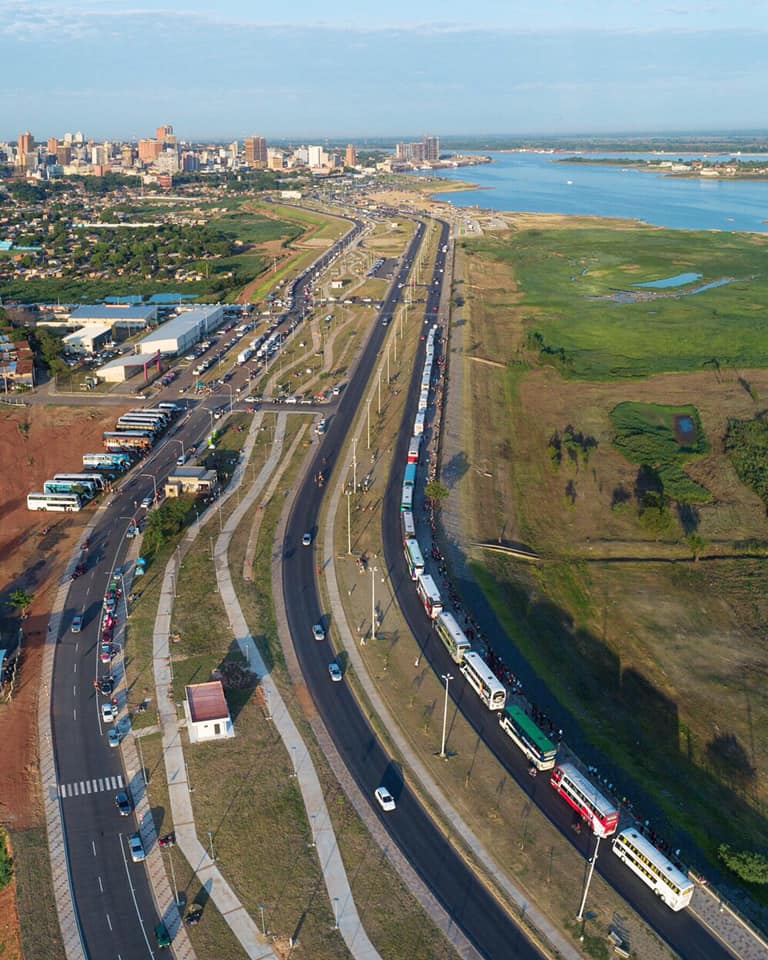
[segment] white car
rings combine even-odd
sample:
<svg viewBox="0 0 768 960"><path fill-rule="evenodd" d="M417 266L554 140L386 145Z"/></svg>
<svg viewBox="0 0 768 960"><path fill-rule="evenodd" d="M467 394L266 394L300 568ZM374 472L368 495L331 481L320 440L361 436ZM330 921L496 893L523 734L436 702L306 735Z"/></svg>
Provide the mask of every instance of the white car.
<svg viewBox="0 0 768 960"><path fill-rule="evenodd" d="M145 860L146 856L140 836L138 834L134 834L129 839L129 848L132 860L135 864Z"/></svg>
<svg viewBox="0 0 768 960"><path fill-rule="evenodd" d="M375 790L374 794L377 801L383 810L388 812L395 810L396 806L395 800L386 787L380 786Z"/></svg>
<svg viewBox="0 0 768 960"><path fill-rule="evenodd" d="M338 682L342 681L343 677L341 669L336 661L334 661L329 664L328 668L330 677L333 682Z"/></svg>
<svg viewBox="0 0 768 960"><path fill-rule="evenodd" d="M313 639L319 642L325 640L325 630L321 624L315 624L312 628Z"/></svg>
<svg viewBox="0 0 768 960"><path fill-rule="evenodd" d="M310 546L312 542L312 536L310 532L306 532L302 538L302 546Z"/></svg>
<svg viewBox="0 0 768 960"><path fill-rule="evenodd" d="M104 723L110 723L115 721L116 717L116 712L111 703L102 703L101 709L102 719Z"/></svg>
<svg viewBox="0 0 768 960"><path fill-rule="evenodd" d="M146 509L151 508L153 499L152 495L147 495L142 499L141 504L141 508Z"/></svg>

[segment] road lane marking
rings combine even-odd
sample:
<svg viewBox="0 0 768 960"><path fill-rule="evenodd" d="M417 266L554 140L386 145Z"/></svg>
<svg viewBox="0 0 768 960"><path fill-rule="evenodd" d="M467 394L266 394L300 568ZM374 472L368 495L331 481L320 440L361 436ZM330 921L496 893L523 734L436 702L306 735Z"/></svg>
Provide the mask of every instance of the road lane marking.
<svg viewBox="0 0 768 960"><path fill-rule="evenodd" d="M103 893L104 891L102 880L100 876L96 879L98 879L99 889L100 887L100 892Z"/></svg>
<svg viewBox="0 0 768 960"><path fill-rule="evenodd" d="M74 796L79 796L79 793L78 788L76 783L71 784L71 790L75 791L74 792Z"/></svg>
<svg viewBox="0 0 768 960"><path fill-rule="evenodd" d="M107 922L111 933L112 929L112 926L109 914L106 914L106 916Z"/></svg>
<svg viewBox="0 0 768 960"><path fill-rule="evenodd" d="M103 791L105 788L104 781L101 777L98 780L98 787L99 791Z"/></svg>
<svg viewBox="0 0 768 960"><path fill-rule="evenodd" d="M73 666L75 674L77 671L77 662L75 661Z"/></svg>
<svg viewBox="0 0 768 960"><path fill-rule="evenodd" d="M86 781L86 791L89 795L90 794L94 791L92 791L92 786L91 781Z"/></svg>
<svg viewBox="0 0 768 960"><path fill-rule="evenodd" d="M84 782L82 781L80 781L79 784L81 794L85 795L83 794L85 793Z"/></svg>
<svg viewBox="0 0 768 960"><path fill-rule="evenodd" d="M96 852L95 841L92 840L92 848L94 857L96 856Z"/></svg>
<svg viewBox="0 0 768 960"><path fill-rule="evenodd" d="M150 957L155 958L149 941L145 927L144 921L140 912L132 879L125 852L123 845L123 835L119 834L119 839L121 850L123 856L124 864L133 901L137 916L142 932L148 952Z"/></svg>

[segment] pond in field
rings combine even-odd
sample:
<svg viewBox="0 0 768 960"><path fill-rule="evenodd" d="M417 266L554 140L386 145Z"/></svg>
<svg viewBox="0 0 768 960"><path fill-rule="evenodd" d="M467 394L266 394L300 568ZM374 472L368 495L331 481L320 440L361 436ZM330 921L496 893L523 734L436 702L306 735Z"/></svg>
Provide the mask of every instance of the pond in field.
<svg viewBox="0 0 768 960"><path fill-rule="evenodd" d="M647 282L633 284L634 287L660 289L672 288L686 285L702 278L702 274L689 272L670 277Z"/></svg>

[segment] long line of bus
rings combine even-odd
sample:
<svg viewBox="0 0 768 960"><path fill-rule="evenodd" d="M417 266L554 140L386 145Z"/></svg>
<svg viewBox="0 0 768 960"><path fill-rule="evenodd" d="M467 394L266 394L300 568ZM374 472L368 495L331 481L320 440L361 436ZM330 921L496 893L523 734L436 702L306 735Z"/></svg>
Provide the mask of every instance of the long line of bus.
<svg viewBox="0 0 768 960"><path fill-rule="evenodd" d="M558 762L558 746L549 739L522 707L508 702L507 690L480 653L473 650L454 613L445 607L434 579L426 572L422 550L417 537L413 512L418 465L429 398L434 360L436 326L431 326L426 341L426 351L418 406L404 470L400 504L401 530L404 555L410 577L438 638L456 664L467 683L489 710L498 712L500 727L528 760L532 773L551 770L550 785L598 837L614 836L611 850L637 877L650 887L671 910L681 910L691 901L694 885L686 875L637 830L630 829L618 832L620 815L617 805L603 794L588 777L571 762Z"/></svg>

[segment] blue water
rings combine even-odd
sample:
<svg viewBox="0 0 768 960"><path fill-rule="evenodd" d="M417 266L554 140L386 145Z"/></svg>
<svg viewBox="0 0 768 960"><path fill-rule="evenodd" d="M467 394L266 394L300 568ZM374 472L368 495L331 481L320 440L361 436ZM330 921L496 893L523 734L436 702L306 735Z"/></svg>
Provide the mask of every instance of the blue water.
<svg viewBox="0 0 768 960"><path fill-rule="evenodd" d="M672 277L641 283L636 283L632 285L635 287L644 288L661 289L672 288L686 285L702 278L702 274L696 273L683 273Z"/></svg>
<svg viewBox="0 0 768 960"><path fill-rule="evenodd" d="M630 168L561 163L551 155L531 153L492 153L493 163L475 167L462 167L429 174L476 184L482 191L460 191L435 196L458 207L480 206L485 209L635 219L659 226L680 229L768 232L768 181L726 181L674 178Z"/></svg>

